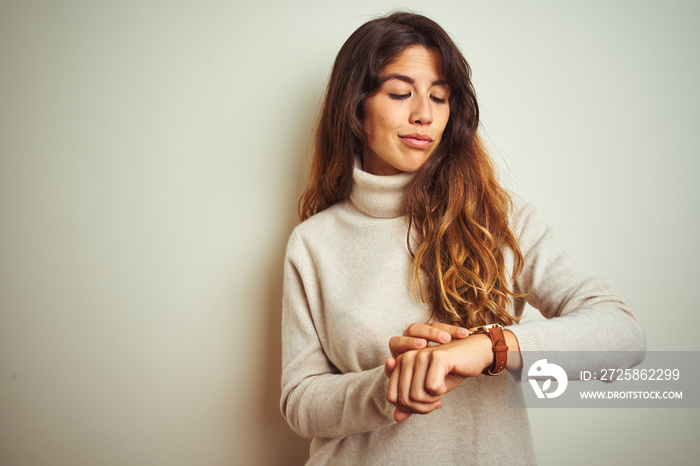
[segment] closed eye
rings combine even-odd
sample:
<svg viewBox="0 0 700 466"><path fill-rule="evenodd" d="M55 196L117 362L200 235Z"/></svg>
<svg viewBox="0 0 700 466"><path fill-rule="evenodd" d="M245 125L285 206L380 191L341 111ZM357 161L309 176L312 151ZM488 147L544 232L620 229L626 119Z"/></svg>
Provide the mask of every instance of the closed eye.
<svg viewBox="0 0 700 466"><path fill-rule="evenodd" d="M442 104L446 103L446 99L439 98L434 96L431 96L431 99L435 102L441 104Z"/></svg>
<svg viewBox="0 0 700 466"><path fill-rule="evenodd" d="M395 94L389 94L390 98L396 100L403 100L408 98L412 94L408 93L407 94L403 94L399 95Z"/></svg>

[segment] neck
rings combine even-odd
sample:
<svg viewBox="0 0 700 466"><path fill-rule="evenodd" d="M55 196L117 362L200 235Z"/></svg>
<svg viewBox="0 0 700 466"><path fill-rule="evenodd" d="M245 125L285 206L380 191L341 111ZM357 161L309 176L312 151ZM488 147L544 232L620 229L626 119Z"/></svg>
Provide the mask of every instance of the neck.
<svg viewBox="0 0 700 466"><path fill-rule="evenodd" d="M351 202L361 211L367 215L379 218L393 218L405 215L405 192L407 187L414 175L410 173L401 173L393 175L383 176L371 174L361 169L357 158L353 174L353 185L350 195Z"/></svg>

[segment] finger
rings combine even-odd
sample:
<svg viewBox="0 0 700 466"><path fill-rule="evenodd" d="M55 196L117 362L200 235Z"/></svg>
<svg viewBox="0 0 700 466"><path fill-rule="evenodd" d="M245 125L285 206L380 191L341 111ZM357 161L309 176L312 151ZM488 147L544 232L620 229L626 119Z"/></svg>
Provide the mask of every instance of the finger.
<svg viewBox="0 0 700 466"><path fill-rule="evenodd" d="M395 358L399 355L408 351L425 348L427 345L427 341L423 338L419 338L408 336L395 336L390 339L389 346L391 354Z"/></svg>
<svg viewBox="0 0 700 466"><path fill-rule="evenodd" d="M418 413L418 412L414 413L412 412L404 411L398 408L395 409L394 414L394 418L397 422L401 422L407 419L414 414L428 414L433 411L439 409L443 407L442 400L437 402L429 405L424 406L423 412Z"/></svg>
<svg viewBox="0 0 700 466"><path fill-rule="evenodd" d="M392 357L388 358L385 363L385 373L387 377L391 377L390 376L396 365L396 360Z"/></svg>
<svg viewBox="0 0 700 466"><path fill-rule="evenodd" d="M440 396L435 396L426 390L426 378L432 363L432 350L428 350L426 351L420 352L416 355L409 394L409 399L411 403L421 403L419 404L433 403L440 400Z"/></svg>
<svg viewBox="0 0 700 466"><path fill-rule="evenodd" d="M439 343L448 343L453 338L449 332L442 329L431 324L423 324L413 323L405 330L403 335L406 337L422 338L430 342Z"/></svg>
<svg viewBox="0 0 700 466"><path fill-rule="evenodd" d="M438 322L434 322L429 325L446 332L450 335L452 339L460 339L469 336L469 332L466 328L455 325L451 325L446 323Z"/></svg>
<svg viewBox="0 0 700 466"><path fill-rule="evenodd" d="M438 400L437 402L424 404L418 403L409 404L400 402L399 387L398 389L401 372L409 370L406 359L410 360L413 355L409 354L409 358L402 356L395 360L395 365L389 379L387 390L387 400L395 406L397 410L404 414L395 414L395 418L398 422L399 419L404 420L411 414L417 413L422 414L426 414L440 407L442 402Z"/></svg>
<svg viewBox="0 0 700 466"><path fill-rule="evenodd" d="M438 401L434 403L423 404L417 403L409 407L400 404L398 398L398 384L399 376L403 366L403 358L395 360L395 365L390 377L387 389L387 401L395 406L394 419L398 422L406 420L414 413L423 414L429 413L442 406L442 401Z"/></svg>
<svg viewBox="0 0 700 466"><path fill-rule="evenodd" d="M401 364L403 358L395 359L394 368L389 376L389 380L387 388L387 393L386 397L389 402L396 406L398 402L398 380L401 370Z"/></svg>
<svg viewBox="0 0 700 466"><path fill-rule="evenodd" d="M393 415L394 419L398 422L401 422L409 418L412 414L413 413L401 411L400 409L396 408Z"/></svg>
<svg viewBox="0 0 700 466"><path fill-rule="evenodd" d="M440 397L446 393L447 389L445 381L445 378L450 371L445 361L440 352L435 352L429 368L426 373L425 380L425 388L428 393L433 396Z"/></svg>
<svg viewBox="0 0 700 466"><path fill-rule="evenodd" d="M396 407L405 412L410 412L414 414L426 414L433 411L436 407L435 403L439 402L440 398L431 396L424 390L423 386L424 374L420 374L423 366L417 366L417 359L420 355L420 352L411 352L401 358L401 364L399 374L397 378L397 400ZM418 377L420 388L414 390L413 385L413 379ZM394 373L398 372L395 369Z"/></svg>
<svg viewBox="0 0 700 466"><path fill-rule="evenodd" d="M413 413L400 410L401 409L397 408L394 411L394 416L393 414L394 419L398 422L401 422L407 419L411 416L413 415ZM439 402L435 403L433 408L430 412L434 410L442 408L442 401L437 401ZM424 414L428 414L427 412Z"/></svg>
<svg viewBox="0 0 700 466"><path fill-rule="evenodd" d="M401 361L400 370L396 371L398 375L396 378L396 383L397 401L396 406L403 410L413 411L410 406L410 394L411 382L413 375L413 360L415 357L415 353L407 353L401 356Z"/></svg>

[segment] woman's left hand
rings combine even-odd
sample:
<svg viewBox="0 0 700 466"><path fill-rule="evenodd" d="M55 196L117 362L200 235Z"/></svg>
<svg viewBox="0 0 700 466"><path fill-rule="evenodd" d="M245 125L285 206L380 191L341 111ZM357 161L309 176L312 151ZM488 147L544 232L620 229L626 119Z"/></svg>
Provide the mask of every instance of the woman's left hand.
<svg viewBox="0 0 700 466"><path fill-rule="evenodd" d="M443 344L457 339L461 339L470 335L466 328L438 322L423 324L413 323L405 330L401 336L392 337L389 342L389 346L392 357L388 358L385 371L388 378L395 364L395 358L399 355L411 350L421 349L425 348L431 343Z"/></svg>
<svg viewBox="0 0 700 466"><path fill-rule="evenodd" d="M486 335L480 334L438 345L416 350L409 350L397 356L390 375L386 399L397 407L393 417L398 421L403 421L412 414L427 414L442 406L442 396L455 388L466 378L476 376L492 363L493 356L491 339Z"/></svg>

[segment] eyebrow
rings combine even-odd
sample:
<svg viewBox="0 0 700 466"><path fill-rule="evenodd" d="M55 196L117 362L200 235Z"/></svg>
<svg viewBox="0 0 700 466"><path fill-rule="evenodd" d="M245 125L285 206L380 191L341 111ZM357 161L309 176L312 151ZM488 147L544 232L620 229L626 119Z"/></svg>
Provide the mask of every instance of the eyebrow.
<svg viewBox="0 0 700 466"><path fill-rule="evenodd" d="M415 84L415 79L405 75L394 73L382 77L381 82L382 83L392 79L395 79L406 82L410 84ZM433 81L431 85L434 86L444 85L448 85L444 79L439 79L434 81Z"/></svg>

